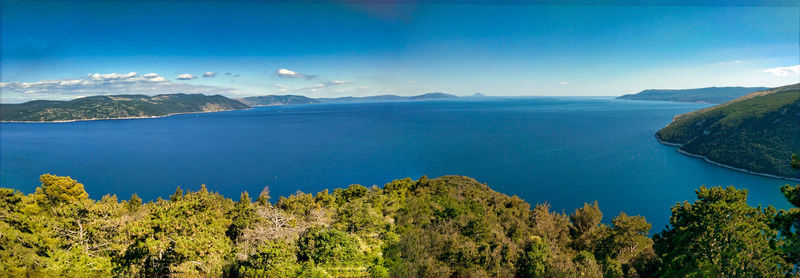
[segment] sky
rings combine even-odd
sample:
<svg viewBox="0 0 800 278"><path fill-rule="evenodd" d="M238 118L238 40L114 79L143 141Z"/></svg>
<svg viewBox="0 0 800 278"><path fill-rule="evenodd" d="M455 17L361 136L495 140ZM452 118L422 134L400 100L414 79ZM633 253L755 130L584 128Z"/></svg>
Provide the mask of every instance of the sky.
<svg viewBox="0 0 800 278"><path fill-rule="evenodd" d="M437 92L465 95L480 93L497 96L545 95L564 96L611 96L632 93L651 88L672 89L718 86L779 86L800 82L800 5L761 5L768 4L720 5L646 4L634 1L616 2L612 5L550 5L545 2L438 2L386 0L379 4L327 1L284 2L158 1L67 1L51 2L2 0L2 66L0 103L15 103L38 99L66 100L89 95L123 94L202 93L240 97L271 94L295 94L313 97L361 96L385 94L408 95Z"/></svg>

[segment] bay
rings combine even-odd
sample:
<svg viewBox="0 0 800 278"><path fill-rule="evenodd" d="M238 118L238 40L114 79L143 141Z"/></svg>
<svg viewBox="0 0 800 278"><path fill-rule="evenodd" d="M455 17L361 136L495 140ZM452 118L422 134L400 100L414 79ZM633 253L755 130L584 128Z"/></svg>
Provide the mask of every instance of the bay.
<svg viewBox="0 0 800 278"><path fill-rule="evenodd" d="M749 203L789 208L778 187L789 181L751 175L715 166L677 152L676 148L658 143L653 134L670 122L674 115L710 106L706 104L623 100L581 97L564 98L544 97L521 98L467 98L431 101L342 103L260 107L248 110L178 115L153 119L108 120L62 123L0 123L0 185L30 193L39 185L38 176L44 173L70 176L84 183L92 198L97 199L106 194L116 194L125 200L134 192L146 200L169 197L177 186L194 191L203 185L235 200L243 190L255 196L267 185L274 199L299 191L312 192L355 184L381 185L395 178L452 175L470 176L504 194L517 195L532 204L549 202L553 210L570 213L585 202L598 201L607 222L621 211L634 215L643 215L654 225L653 232L659 232L668 222L671 205L684 200L694 201L694 190L701 185L731 185L749 190Z"/></svg>

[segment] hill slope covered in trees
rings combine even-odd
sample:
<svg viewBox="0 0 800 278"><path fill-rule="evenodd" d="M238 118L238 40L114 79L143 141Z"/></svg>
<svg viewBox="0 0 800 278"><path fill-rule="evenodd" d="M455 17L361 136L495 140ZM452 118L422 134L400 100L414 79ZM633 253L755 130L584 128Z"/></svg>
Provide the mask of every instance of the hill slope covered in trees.
<svg viewBox="0 0 800 278"><path fill-rule="evenodd" d="M19 121L42 122L132 118L156 117L179 113L210 112L245 109L250 107L238 101L230 99L220 95L209 96L200 94L164 94L155 96L137 95L119 95L83 97L68 101L55 101L39 100L18 104L0 104L0 121Z"/></svg>
<svg viewBox="0 0 800 278"><path fill-rule="evenodd" d="M652 238L648 237L650 226L643 217L620 213L607 225L602 223L603 215L597 204L587 204L570 214L551 212L547 203L532 207L520 198L499 193L470 178L455 176L396 180L383 186L367 188L359 185L311 194L299 192L272 203L266 190L253 201L245 192L237 202L201 187L199 191L185 192L178 188L170 198L144 203L136 196L120 201L115 195L108 195L97 201L90 199L80 183L68 177L41 175L41 185L34 193L27 195L8 189L0 189L0 273L11 276L118 276L335 277L707 277L777 277L797 274L799 240L797 229L800 209L782 210L755 208L746 203L747 191L718 187L697 189L697 201L678 203L672 209L671 226ZM800 186L782 188L790 202L800 207Z"/></svg>
<svg viewBox="0 0 800 278"><path fill-rule="evenodd" d="M661 141L680 145L680 150L690 154L701 156L711 161L732 167L760 173L789 178L797 178L797 174L790 165L791 154L800 150L800 83L749 94L720 105L676 116L671 124L658 131L656 135Z"/></svg>
<svg viewBox="0 0 800 278"><path fill-rule="evenodd" d="M635 94L629 94L618 97L618 99L645 100L676 101L677 102L694 102L717 103L723 103L753 92L770 89L766 87L709 87L707 88L685 89L672 90L668 89L648 89Z"/></svg>

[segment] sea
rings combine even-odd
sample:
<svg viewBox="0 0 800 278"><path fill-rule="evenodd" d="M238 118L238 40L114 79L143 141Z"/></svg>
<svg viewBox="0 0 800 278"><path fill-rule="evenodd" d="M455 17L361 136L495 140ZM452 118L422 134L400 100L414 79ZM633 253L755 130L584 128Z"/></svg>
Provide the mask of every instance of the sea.
<svg viewBox="0 0 800 278"><path fill-rule="evenodd" d="M298 192L316 192L355 184L380 186L395 179L460 175L469 176L501 193L518 196L533 205L547 203L553 211L571 213L586 202L598 201L606 223L621 212L644 216L653 226L651 233L659 232L668 224L671 206L679 202L696 200L695 189L701 186L735 186L749 191L748 202L752 205L791 207L778 189L789 181L753 175L719 167L677 152L676 147L660 144L653 135L676 115L706 107L710 104L651 101L620 100L609 97L476 97L441 100L386 102L332 103L259 107L247 110L179 115L148 119L101 120L59 123L0 123L0 186L31 193L40 185L38 176L45 173L69 176L84 184L91 198L98 199L107 194L115 194L121 199L128 199L134 192L146 200L166 198L179 186L185 190L198 190L202 184L236 201L244 190L254 197L267 186L273 199Z"/></svg>

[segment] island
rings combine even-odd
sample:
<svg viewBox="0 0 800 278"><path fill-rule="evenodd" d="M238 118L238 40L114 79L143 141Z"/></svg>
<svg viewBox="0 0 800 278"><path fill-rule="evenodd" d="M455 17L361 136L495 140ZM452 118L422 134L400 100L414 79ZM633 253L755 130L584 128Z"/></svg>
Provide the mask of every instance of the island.
<svg viewBox="0 0 800 278"><path fill-rule="evenodd" d="M645 90L635 94L629 94L618 97L618 99L639 100L676 101L674 102L691 102L712 103L716 104L726 102L753 92L767 90L767 87L709 87L705 88L685 89L672 90L668 89L653 89Z"/></svg>
<svg viewBox="0 0 800 278"><path fill-rule="evenodd" d="M154 96L138 95L116 95L83 97L68 101L37 100L18 104L0 104L0 119L4 122L56 122L89 120L160 117L176 114L187 113L212 112L246 109L251 107L243 103L220 95L209 96L201 94L162 94Z"/></svg>
<svg viewBox="0 0 800 278"><path fill-rule="evenodd" d="M299 95L267 95L263 96L247 97L238 100L243 103L253 107L260 106L289 105L296 104L303 104L320 103L319 100Z"/></svg>
<svg viewBox="0 0 800 278"><path fill-rule="evenodd" d="M795 84L751 93L726 103L676 116L671 123L656 133L656 137L662 142L679 146L681 152L702 158L709 162L742 171L782 178L797 179L797 174L790 165L792 153L800 149L800 84Z"/></svg>
<svg viewBox="0 0 800 278"><path fill-rule="evenodd" d="M161 117L177 114L225 111L247 109L258 106L309 104L328 102L374 102L397 101L414 101L459 98L454 95L438 92L411 96L384 95L360 97L314 98L298 95L268 95L231 99L221 95L210 96L201 94L162 94L153 96L141 95L111 95L83 97L67 101L36 100L18 104L0 104L0 122L59 122L116 119L145 118Z"/></svg>

